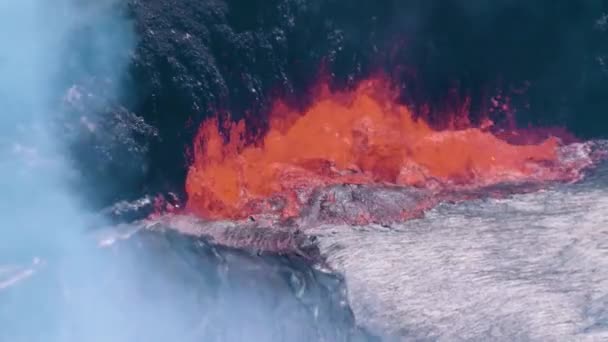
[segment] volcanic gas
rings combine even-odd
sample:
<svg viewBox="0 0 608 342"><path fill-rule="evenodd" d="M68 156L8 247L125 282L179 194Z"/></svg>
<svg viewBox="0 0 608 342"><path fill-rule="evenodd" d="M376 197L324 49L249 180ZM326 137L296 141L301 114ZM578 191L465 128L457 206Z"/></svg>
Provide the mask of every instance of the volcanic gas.
<svg viewBox="0 0 608 342"><path fill-rule="evenodd" d="M216 118L205 121L201 126L194 145L193 162L187 175L186 188L189 197L187 208L197 215L211 219L230 218L235 219L257 214L276 213L284 218L297 216L315 189L341 184L376 184L424 189L437 193L459 189L479 188L498 184L568 180L573 174L560 162L559 151L561 140L552 136L538 143L512 144L492 133L487 126L442 130L433 128L404 105L398 103L387 82L380 79L372 79L360 83L353 91L330 92L325 85L307 110L301 113L277 101L270 115L269 129L264 137L254 144L246 144L247 130L243 122L221 122Z"/></svg>

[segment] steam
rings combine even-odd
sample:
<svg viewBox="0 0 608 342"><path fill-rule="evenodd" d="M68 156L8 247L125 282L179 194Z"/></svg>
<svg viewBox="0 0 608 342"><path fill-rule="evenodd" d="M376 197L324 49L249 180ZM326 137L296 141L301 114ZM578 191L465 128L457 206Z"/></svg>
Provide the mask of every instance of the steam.
<svg viewBox="0 0 608 342"><path fill-rule="evenodd" d="M94 241L87 233L90 215L82 209L78 194L68 185L77 174L70 163L64 134L56 123L62 114L59 103L70 82L94 73L103 73L106 78L117 79L125 69L127 60L115 54L134 43L134 35L127 20L112 14L115 3L110 1L34 0L0 1L0 130L0 271L0 341L116 341L129 340L126 330L117 328L125 318L119 311L128 307L128 303L120 305L116 293L95 286L95 275L117 266L102 258ZM74 33L84 29L87 33L87 51L75 51ZM51 265L65 273L58 277L48 277ZM126 267L120 267L121 277L129 273ZM117 84L109 92L119 92Z"/></svg>

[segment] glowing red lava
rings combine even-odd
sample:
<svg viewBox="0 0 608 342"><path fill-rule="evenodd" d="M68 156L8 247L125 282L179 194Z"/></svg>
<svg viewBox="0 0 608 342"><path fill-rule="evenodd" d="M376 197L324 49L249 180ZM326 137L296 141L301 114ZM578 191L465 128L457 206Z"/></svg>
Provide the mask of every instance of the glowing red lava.
<svg viewBox="0 0 608 342"><path fill-rule="evenodd" d="M397 103L386 82L379 80L370 80L361 83L354 91L332 93L325 89L304 113L298 113L278 103L273 111L269 130L261 142L248 146L244 142L246 129L243 122L229 124L221 131L215 118L202 123L194 148L194 159L188 174L186 188L189 197L187 208L195 214L208 218L239 218L272 211L271 207L280 201L278 213L284 217L297 216L313 190L325 186L339 184L387 184L424 188L434 190L479 187L508 182L562 180L566 177L558 164L558 148L560 143L557 138L549 138L537 144L511 144L482 128L437 131L421 120L416 120L408 108Z"/></svg>

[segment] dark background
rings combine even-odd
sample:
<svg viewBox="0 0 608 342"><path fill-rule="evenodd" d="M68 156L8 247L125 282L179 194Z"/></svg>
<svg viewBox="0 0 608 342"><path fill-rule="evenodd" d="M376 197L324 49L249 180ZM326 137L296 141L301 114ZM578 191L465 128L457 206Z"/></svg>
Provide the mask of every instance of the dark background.
<svg viewBox="0 0 608 342"><path fill-rule="evenodd" d="M83 186L105 184L104 191L97 190L97 204L103 206L119 199L135 198L144 193L182 191L188 163L186 151L201 120L215 113L228 112L235 118L245 118L252 129L263 131L269 106L273 99L282 98L296 106L305 106L310 99L309 93L322 71L336 88L348 87L373 73L385 72L401 90L401 101L419 109L428 106L427 118L440 127L443 115L467 97L471 98L471 117L474 122L490 108L490 98L499 94L511 98L519 126L561 126L583 139L607 136L608 83L608 4L604 0L550 0L536 1L494 0L422 0L418 1L374 0L130 0L126 7L117 9L134 20L138 40L134 51L127 51L132 61L124 82L126 91L104 108L113 113L120 112L121 129L132 132L126 145L119 140L90 137L76 149L76 160L84 175ZM84 29L74 40L84 45L87 33ZM121 157L105 161L99 150ZM81 78L89 80L100 77L92 71ZM494 112L492 117L500 123L503 113ZM111 133L116 125L110 123L107 128Z"/></svg>

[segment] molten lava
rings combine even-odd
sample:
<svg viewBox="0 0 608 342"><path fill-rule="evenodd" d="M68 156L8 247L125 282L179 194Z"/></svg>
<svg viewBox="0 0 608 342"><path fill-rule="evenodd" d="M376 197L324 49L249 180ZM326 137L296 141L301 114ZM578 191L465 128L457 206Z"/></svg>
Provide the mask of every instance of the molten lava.
<svg viewBox="0 0 608 342"><path fill-rule="evenodd" d="M428 189L437 192L462 188L482 187L501 183L558 180L565 178L558 161L559 139L549 138L538 144L514 145L490 133L487 127L437 131L423 121L414 119L413 113L405 106L398 104L385 82L374 80L362 82L353 92L330 93L326 88L303 114L278 103L273 110L269 129L263 140L253 146L245 144L246 127L243 122L227 124L220 128L217 118L202 123L194 149L194 159L187 176L188 210L207 218L242 218L256 214L272 213L287 217L297 216L315 189L338 184L387 184Z"/></svg>

